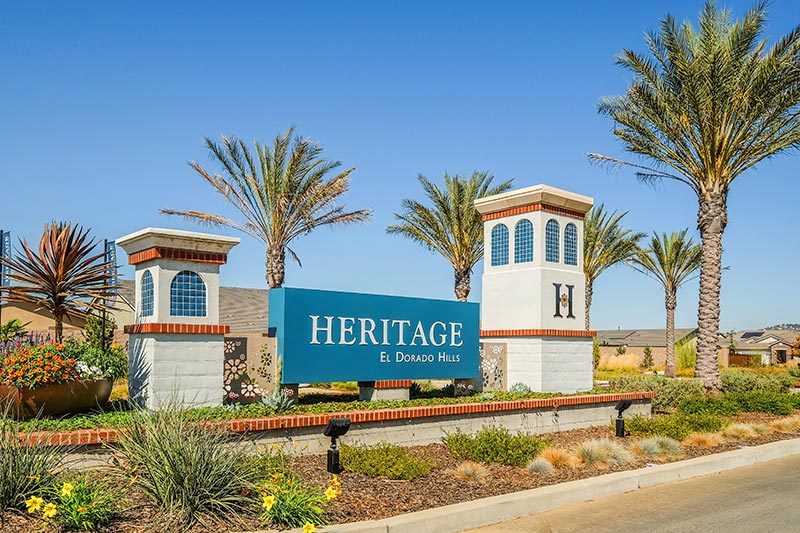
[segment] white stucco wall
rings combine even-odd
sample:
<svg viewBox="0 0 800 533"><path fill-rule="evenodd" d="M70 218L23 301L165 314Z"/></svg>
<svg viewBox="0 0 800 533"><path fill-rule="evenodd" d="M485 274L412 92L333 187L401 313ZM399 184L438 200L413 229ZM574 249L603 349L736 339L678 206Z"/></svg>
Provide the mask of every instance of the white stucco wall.
<svg viewBox="0 0 800 533"><path fill-rule="evenodd" d="M159 259L137 265L135 275L137 322L142 323L174 323L197 324L219 324L219 272L220 266L216 264ZM206 286L206 296L207 308L205 317L175 316L170 316L170 289L171 283L175 276L183 270L190 270L200 275ZM146 317L139 316L141 300L141 279L145 270L149 270L153 276L154 288L154 311L152 316Z"/></svg>
<svg viewBox="0 0 800 533"><path fill-rule="evenodd" d="M484 224L485 252L485 263L482 285L481 328L485 330L518 329L553 329L574 330L583 328L584 320L585 278L583 272L582 242L583 224L581 220L544 211L538 211L489 221ZM534 257L532 262L514 264L514 228L520 219L529 219L534 227ZM509 265L491 266L491 231L497 224L505 224L509 230ZM557 220L560 229L559 248L559 263L545 262L545 225L551 219ZM564 228L570 223L575 225L578 233L577 265L564 265ZM562 293L567 292L566 285L573 285L573 318L567 318L567 309L561 308L562 317L554 316L556 292L553 283L561 284Z"/></svg>

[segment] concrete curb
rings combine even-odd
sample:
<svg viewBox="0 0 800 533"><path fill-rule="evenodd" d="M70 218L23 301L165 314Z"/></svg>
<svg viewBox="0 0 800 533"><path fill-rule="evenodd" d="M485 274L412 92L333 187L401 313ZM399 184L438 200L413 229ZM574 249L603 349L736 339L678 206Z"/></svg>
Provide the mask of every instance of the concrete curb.
<svg viewBox="0 0 800 533"><path fill-rule="evenodd" d="M790 439L676 462L620 472L513 493L415 512L379 520L328 526L319 529L324 533L454 533L548 511L556 508L662 484L720 472L790 456L800 454L800 439ZM293 529L290 533L301 533L303 529Z"/></svg>

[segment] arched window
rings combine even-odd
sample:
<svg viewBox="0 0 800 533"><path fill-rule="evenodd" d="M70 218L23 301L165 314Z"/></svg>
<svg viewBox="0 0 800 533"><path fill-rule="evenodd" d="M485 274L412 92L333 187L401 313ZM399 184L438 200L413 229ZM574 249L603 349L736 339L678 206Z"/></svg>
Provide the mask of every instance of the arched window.
<svg viewBox="0 0 800 533"><path fill-rule="evenodd" d="M170 288L170 316L206 316L206 287L202 278L196 272L186 270L178 273L172 281Z"/></svg>
<svg viewBox="0 0 800 533"><path fill-rule="evenodd" d="M153 316L154 302L154 287L152 274L149 270L145 270L141 278L140 295L140 316L145 317Z"/></svg>
<svg viewBox="0 0 800 533"><path fill-rule="evenodd" d="M523 263L533 261L534 251L534 230L533 225L528 219L522 219L515 225L515 245L514 249L515 253L514 258L515 263Z"/></svg>
<svg viewBox="0 0 800 533"><path fill-rule="evenodd" d="M551 219L546 223L545 236L545 258L547 262L559 262L559 251L560 231L558 221Z"/></svg>
<svg viewBox="0 0 800 533"><path fill-rule="evenodd" d="M568 223L565 227L564 236L564 263L568 265L577 266L578 262L578 234L576 226L572 223Z"/></svg>
<svg viewBox="0 0 800 533"><path fill-rule="evenodd" d="M503 224L498 224L491 230L491 265L494 266L507 265L509 261L509 232L507 227Z"/></svg>

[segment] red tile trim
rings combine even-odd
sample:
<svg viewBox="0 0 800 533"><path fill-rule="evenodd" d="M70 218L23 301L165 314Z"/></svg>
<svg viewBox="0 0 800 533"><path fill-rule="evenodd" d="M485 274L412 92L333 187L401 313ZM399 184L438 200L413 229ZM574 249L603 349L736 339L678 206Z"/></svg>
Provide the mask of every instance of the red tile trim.
<svg viewBox="0 0 800 533"><path fill-rule="evenodd" d="M626 393L616 393L491 402L426 406L319 414L282 416L263 418L243 419L205 423L210 427L221 427L237 433L265 431L292 428L325 426L331 418L347 417L354 423L377 422L397 420L407 420L431 417L450 416L534 409L546 409L603 403L615 403L623 399L636 400L644 400L654 398L655 392L630 392ZM105 444L115 442L119 433L112 429L94 429L65 432L55 432L45 431L19 434L20 441L28 445L64 445L68 446Z"/></svg>
<svg viewBox="0 0 800 533"><path fill-rule="evenodd" d="M210 335L224 335L230 333L230 326L224 325L188 324L166 323L141 323L141 324L124 325L124 333L129 334L147 333L164 334L187 334Z"/></svg>
<svg viewBox="0 0 800 533"><path fill-rule="evenodd" d="M549 329L505 329L503 330L480 330L480 337L523 337L534 336L539 337L543 336L564 337L592 337L596 336L596 330L571 330Z"/></svg>
<svg viewBox="0 0 800 533"><path fill-rule="evenodd" d="M374 381L374 389L383 389L406 388L410 388L413 380L383 380L381 381Z"/></svg>
<svg viewBox="0 0 800 533"><path fill-rule="evenodd" d="M487 221L509 216L517 215L537 211L543 211L574 218L582 220L586 217L583 213L541 203L535 203L490 213L486 213L482 215L482 220Z"/></svg>
<svg viewBox="0 0 800 533"><path fill-rule="evenodd" d="M134 265L148 261L158 259L171 259L194 262L217 264L223 264L227 262L227 254L223 253L216 253L160 247L152 247L129 255L128 260L129 264Z"/></svg>

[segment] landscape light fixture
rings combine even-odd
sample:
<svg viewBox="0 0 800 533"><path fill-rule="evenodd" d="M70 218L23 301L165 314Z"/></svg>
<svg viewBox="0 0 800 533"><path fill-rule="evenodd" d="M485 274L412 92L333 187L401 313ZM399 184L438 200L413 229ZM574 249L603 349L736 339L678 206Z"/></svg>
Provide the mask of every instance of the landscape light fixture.
<svg viewBox="0 0 800 533"><path fill-rule="evenodd" d="M632 401L626 399L618 402L614 409L618 411L618 415L615 421L615 431L616 437L621 438L625 438L625 423L623 417L623 412L629 408L632 404Z"/></svg>
<svg viewBox="0 0 800 533"><path fill-rule="evenodd" d="M350 418L331 418L328 423L323 433L327 437L331 437L331 444L330 448L327 452L327 471L332 474L340 474L343 470L340 461L340 457L339 450L337 446L337 439L347 433L350 428L351 422Z"/></svg>

